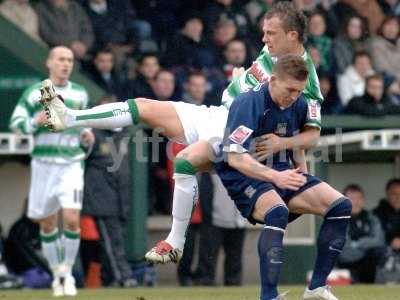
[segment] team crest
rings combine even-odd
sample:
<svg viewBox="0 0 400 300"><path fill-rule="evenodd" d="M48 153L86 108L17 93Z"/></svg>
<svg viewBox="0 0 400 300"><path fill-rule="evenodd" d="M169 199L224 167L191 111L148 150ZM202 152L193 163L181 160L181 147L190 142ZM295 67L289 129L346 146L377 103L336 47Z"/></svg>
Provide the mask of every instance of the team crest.
<svg viewBox="0 0 400 300"><path fill-rule="evenodd" d="M278 123L277 126L275 133L280 136L285 136L287 132L287 123Z"/></svg>
<svg viewBox="0 0 400 300"><path fill-rule="evenodd" d="M237 144L238 144L242 145L250 136L252 134L253 130L243 125L241 125L233 131L231 135L229 137L230 140Z"/></svg>

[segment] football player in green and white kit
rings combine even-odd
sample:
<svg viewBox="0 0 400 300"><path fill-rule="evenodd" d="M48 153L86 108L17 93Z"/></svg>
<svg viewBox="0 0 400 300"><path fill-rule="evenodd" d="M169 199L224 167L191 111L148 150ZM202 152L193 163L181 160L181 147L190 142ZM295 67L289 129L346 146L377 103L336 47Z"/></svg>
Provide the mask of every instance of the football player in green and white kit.
<svg viewBox="0 0 400 300"><path fill-rule="evenodd" d="M47 121L45 112L39 102L41 95L40 91L41 83L37 83L25 90L15 108L10 121L10 129L16 133L33 134L35 145L32 153L31 170L31 180L27 216L39 222L42 251L52 271L53 278L52 287L54 296L75 296L77 291L72 273L72 267L79 249L80 239L80 211L82 207L83 179L83 160L86 155L80 146L80 142L89 143L94 142L94 136L90 130L80 130L74 128L58 133L51 133L45 126ZM68 48L61 45L50 50L46 63L50 78L54 82L56 92L64 98L67 106L74 109L86 109L88 102L88 93L82 86L68 80L73 68L74 59L73 52ZM58 213L62 209L63 225L63 232L58 232Z"/></svg>
<svg viewBox="0 0 400 300"><path fill-rule="evenodd" d="M257 147L260 155L267 155L269 151L275 153L285 149L291 149L298 147L305 149L314 146L320 134L321 119L320 109L323 98L321 94L315 68L303 45L305 37L307 21L305 16L289 2L279 2L270 9L265 17L263 28L265 46L252 66L239 76L235 77L223 94L222 105L218 107L198 106L181 102L158 101L141 98L131 99L125 102L104 105L81 111L66 109L62 103L51 90L51 83L44 82L45 97L41 99L49 114L49 125L55 130L80 126L106 129L131 125L142 122L153 128L160 128L164 130L162 134L170 139L189 145L181 151L174 162L175 168L174 178L175 184L172 213L173 217L172 229L165 241L161 241L145 255L148 260L159 263L176 262L180 259L185 241L185 235L197 197L197 181L195 175L197 171L209 170L216 149L222 140L224 134L229 107L236 96L240 93L252 88L261 83L268 81L273 65L282 54L293 54L302 56L306 62L310 74L307 83L304 94L308 102L308 113L307 122L303 132L293 137L284 138L274 134L266 135Z"/></svg>

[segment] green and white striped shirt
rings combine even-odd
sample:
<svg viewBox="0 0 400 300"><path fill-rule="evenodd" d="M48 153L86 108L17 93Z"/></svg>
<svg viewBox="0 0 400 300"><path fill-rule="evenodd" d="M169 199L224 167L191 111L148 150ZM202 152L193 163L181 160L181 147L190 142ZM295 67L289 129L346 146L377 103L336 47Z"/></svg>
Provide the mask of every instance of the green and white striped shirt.
<svg viewBox="0 0 400 300"><path fill-rule="evenodd" d="M273 65L277 60L277 58L270 56L266 45L262 50L259 55L250 68L245 71L241 76L234 78L225 91L222 100L222 104L228 108L229 108L237 95L241 93L249 90L261 83L268 81L272 72ZM321 116L320 111L323 100L315 67L309 54L305 51L302 57L305 61L309 72L307 83L303 93L308 104L307 125L321 128Z"/></svg>
<svg viewBox="0 0 400 300"><path fill-rule="evenodd" d="M80 145L80 130L76 129L69 129L59 133L53 133L44 127L38 127L34 125L33 121L37 114L41 112L43 108L39 102L41 96L40 91L41 83L36 83L24 91L15 108L10 120L10 129L14 132L22 134L33 134L35 142L33 152L31 153L32 157L50 162L59 163L68 163L75 161L82 160L85 154ZM59 87L55 86L56 92L62 96L67 107L74 109L85 109L88 104L88 94L85 88L69 81L66 86Z"/></svg>

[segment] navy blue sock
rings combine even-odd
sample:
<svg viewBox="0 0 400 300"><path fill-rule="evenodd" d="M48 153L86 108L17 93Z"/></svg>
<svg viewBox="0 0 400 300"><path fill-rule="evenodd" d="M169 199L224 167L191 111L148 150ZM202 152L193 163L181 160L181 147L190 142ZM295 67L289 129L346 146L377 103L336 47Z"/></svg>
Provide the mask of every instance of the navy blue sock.
<svg viewBox="0 0 400 300"><path fill-rule="evenodd" d="M317 253L317 257L311 281L309 287L310 290L326 285L326 280L329 274L332 270L336 262L337 258L340 254L345 243L347 228L350 220L352 207L351 202L348 198L342 197L334 202L326 214L319 233L317 245L318 248Z"/></svg>
<svg viewBox="0 0 400 300"><path fill-rule="evenodd" d="M283 205L278 205L268 211L264 218L265 225L260 235L258 243L258 252L260 260L261 292L261 300L268 300L273 299L278 296L277 287L283 261L283 237L288 221L288 209Z"/></svg>

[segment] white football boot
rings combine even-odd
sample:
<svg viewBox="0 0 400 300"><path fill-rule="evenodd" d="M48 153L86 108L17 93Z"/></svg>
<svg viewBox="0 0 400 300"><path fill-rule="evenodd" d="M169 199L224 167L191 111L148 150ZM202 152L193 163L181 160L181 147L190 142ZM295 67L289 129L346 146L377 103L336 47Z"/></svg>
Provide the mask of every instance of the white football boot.
<svg viewBox="0 0 400 300"><path fill-rule="evenodd" d="M56 132L66 129L65 121L67 114L67 108L64 103L62 97L55 92L54 86L50 79L47 79L42 82L42 86L40 89L41 93L41 97L40 102L43 106L46 113L47 119L47 124L46 124L50 131Z"/></svg>
<svg viewBox="0 0 400 300"><path fill-rule="evenodd" d="M340 300L332 294L330 286L326 285L312 290L309 290L308 287L306 289L303 295L303 300Z"/></svg>

